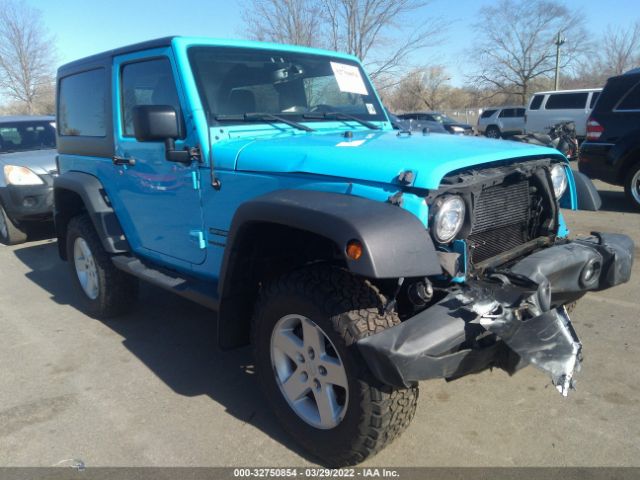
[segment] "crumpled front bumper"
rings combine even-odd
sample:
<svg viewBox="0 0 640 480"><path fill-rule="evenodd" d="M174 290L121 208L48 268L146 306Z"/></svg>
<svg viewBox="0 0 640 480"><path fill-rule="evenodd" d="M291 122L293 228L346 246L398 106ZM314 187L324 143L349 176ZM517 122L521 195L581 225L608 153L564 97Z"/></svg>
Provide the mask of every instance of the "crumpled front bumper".
<svg viewBox="0 0 640 480"><path fill-rule="evenodd" d="M563 243L536 252L503 270L496 271L482 279L468 282L432 306L392 328L358 341L358 348L374 375L384 383L397 386L408 386L416 381L435 378L456 378L494 365L513 373L530 363L549 374L556 388L565 396L573 385L574 373L580 369L582 347L563 305L576 300L589 291L603 290L628 281L633 263L634 244L628 236L616 234L594 233L592 237Z"/></svg>

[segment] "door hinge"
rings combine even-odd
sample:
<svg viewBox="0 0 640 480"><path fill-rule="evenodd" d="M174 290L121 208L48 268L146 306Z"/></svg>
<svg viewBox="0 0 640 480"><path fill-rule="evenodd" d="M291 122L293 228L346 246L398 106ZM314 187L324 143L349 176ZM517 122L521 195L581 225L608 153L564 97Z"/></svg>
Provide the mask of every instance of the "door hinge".
<svg viewBox="0 0 640 480"><path fill-rule="evenodd" d="M200 230L191 230L189 233L190 238L197 242L200 249L204 249L206 248L206 244L204 232Z"/></svg>

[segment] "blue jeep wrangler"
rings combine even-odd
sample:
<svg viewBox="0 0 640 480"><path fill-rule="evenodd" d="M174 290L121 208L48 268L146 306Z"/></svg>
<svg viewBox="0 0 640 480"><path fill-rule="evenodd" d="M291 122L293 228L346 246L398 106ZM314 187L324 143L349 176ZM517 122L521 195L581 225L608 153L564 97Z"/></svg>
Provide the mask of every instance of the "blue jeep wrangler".
<svg viewBox="0 0 640 480"><path fill-rule="evenodd" d="M501 367L512 373L530 363L547 372L559 391L566 396L581 362L581 346L564 308L589 291L606 289L630 279L634 245L627 236L603 233L570 241L560 207L598 209L599 196L587 178L570 170L567 160L554 150L520 143L394 131L371 83L357 58L333 52L264 43L177 37L149 41L78 60L59 68L57 84L59 175L54 184L55 218L60 256L67 261L91 316L112 317L133 307L139 278L217 310L220 346L228 348L254 343L257 377L278 420L293 437L327 465L355 464L378 451L400 434L415 415L419 380L438 378L452 379L490 367Z"/></svg>

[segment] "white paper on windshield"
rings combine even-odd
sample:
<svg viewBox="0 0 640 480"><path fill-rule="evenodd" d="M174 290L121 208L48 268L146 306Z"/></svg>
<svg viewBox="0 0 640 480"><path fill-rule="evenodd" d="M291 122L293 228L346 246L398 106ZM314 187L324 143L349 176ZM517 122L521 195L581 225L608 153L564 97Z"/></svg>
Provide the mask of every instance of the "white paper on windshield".
<svg viewBox="0 0 640 480"><path fill-rule="evenodd" d="M363 95L367 95L368 92L359 70L356 66L334 62L330 62L333 71L339 88L341 92L352 93Z"/></svg>
<svg viewBox="0 0 640 480"><path fill-rule="evenodd" d="M378 114L377 113L377 112L374 105L370 103L366 103L365 105L369 114L372 115Z"/></svg>

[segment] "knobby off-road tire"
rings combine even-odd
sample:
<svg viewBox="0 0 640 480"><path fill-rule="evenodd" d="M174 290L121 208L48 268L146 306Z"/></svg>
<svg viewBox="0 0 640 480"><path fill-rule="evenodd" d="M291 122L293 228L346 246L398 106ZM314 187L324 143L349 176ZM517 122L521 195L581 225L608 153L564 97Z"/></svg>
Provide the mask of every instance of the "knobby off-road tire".
<svg viewBox="0 0 640 480"><path fill-rule="evenodd" d="M0 204L0 243L7 245L16 245L25 242L27 238L26 232L24 231L10 219L3 206Z"/></svg>
<svg viewBox="0 0 640 480"><path fill-rule="evenodd" d="M104 248L89 217L85 215L80 215L71 219L68 225L66 250L68 262L73 280L79 289L84 311L93 317L103 319L109 318L124 314L133 308L138 294L138 280L131 276L117 269L113 264L109 253Z"/></svg>
<svg viewBox="0 0 640 480"><path fill-rule="evenodd" d="M314 266L295 271L263 285L253 318L252 335L258 380L272 409L285 430L308 451L320 459L325 465L334 467L357 464L389 444L407 428L415 414L419 387L397 388L382 384L371 373L359 353L355 341L391 327L401 322L395 313L380 314L385 299L372 284L341 269L324 266ZM321 381L327 372L322 365L310 367L310 363L317 361L308 356L306 339L308 335L303 326L324 334L327 355L332 362L343 365L347 389L331 385L341 413L335 425L314 426L297 413L285 394L283 379L278 376L283 367L280 350L274 348L274 339L279 338L278 332L303 336L296 344L303 346L290 352L300 360L286 359L292 371L290 379L299 378L302 383L306 373L311 389L301 398L305 405L315 402L320 409L314 386L314 375Z"/></svg>
<svg viewBox="0 0 640 480"><path fill-rule="evenodd" d="M627 198L635 208L640 210L640 161L630 168L626 175L624 184L624 188Z"/></svg>

